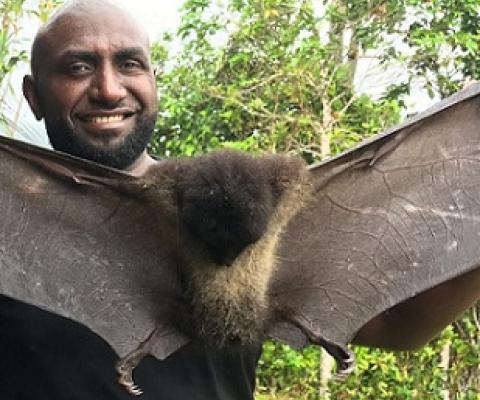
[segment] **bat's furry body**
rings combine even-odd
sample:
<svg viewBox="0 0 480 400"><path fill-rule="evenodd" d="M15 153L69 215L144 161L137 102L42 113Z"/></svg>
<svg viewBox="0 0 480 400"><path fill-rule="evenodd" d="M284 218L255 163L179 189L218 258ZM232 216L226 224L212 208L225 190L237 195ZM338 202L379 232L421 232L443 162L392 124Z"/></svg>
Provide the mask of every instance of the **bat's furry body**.
<svg viewBox="0 0 480 400"><path fill-rule="evenodd" d="M249 245L238 255L230 266L217 266L207 259L204 266L195 265L199 262L194 258L187 258L189 270L189 295L198 330L201 335L218 346L229 340L237 339L244 343L254 342L265 339L265 324L274 317L274 311L269 302L267 295L269 284L275 269L276 261L275 252L278 246L280 234L285 226L301 207L308 195L310 187L304 178L296 171L296 177L288 177L289 181L283 190L273 211L264 233L258 241Z"/></svg>
<svg viewBox="0 0 480 400"><path fill-rule="evenodd" d="M201 168L193 168L192 160L182 159L169 162L170 166L162 165L149 171L146 179L152 179L153 192L157 199L160 189L170 200L169 210L173 221L177 216L177 248L180 268L183 274L190 315L180 317L180 323L189 334L201 336L206 342L218 347L230 340L239 340L245 343L261 340L264 332L264 324L272 316L267 297L268 286L275 267L275 252L282 229L303 205L309 195L311 186L308 181L304 163L298 160L280 156L257 158L231 151L222 151L197 159L195 165L201 164Z"/></svg>
<svg viewBox="0 0 480 400"><path fill-rule="evenodd" d="M203 165L198 169L192 168L191 160L176 160L150 170L145 179L150 180L149 189L157 199L169 199L170 204L162 206L163 210L170 210L171 216L162 216L179 224L174 230L179 232L176 245L180 267L184 283L186 304L180 304L174 317L180 329L192 337L199 337L207 345L219 348L234 340L243 344L258 343L266 338L266 327L275 317L275 311L268 299L268 289L276 264L275 254L282 230L308 199L311 189L303 162L282 156L255 158L239 153L226 151L214 153L196 161ZM120 363L121 381L133 394L138 392L131 378L131 371L144 353L136 351ZM147 355L150 349L144 344L142 348Z"/></svg>

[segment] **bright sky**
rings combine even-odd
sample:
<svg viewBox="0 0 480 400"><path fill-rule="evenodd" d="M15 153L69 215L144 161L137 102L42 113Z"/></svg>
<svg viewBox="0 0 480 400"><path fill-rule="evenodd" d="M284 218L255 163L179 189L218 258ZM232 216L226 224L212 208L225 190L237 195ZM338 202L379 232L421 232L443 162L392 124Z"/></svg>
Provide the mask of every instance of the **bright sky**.
<svg viewBox="0 0 480 400"><path fill-rule="evenodd" d="M170 0L166 1L158 0L116 0L126 8L138 19L149 33L152 41L160 37L162 33L169 30L171 31L175 30L179 23L179 9L183 3L183 0Z"/></svg>

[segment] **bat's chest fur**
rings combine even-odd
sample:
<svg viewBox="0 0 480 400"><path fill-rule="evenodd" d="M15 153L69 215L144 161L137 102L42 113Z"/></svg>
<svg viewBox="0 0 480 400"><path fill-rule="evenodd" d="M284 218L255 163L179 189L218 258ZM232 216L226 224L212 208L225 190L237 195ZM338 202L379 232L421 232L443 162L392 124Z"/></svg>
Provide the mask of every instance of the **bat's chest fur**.
<svg viewBox="0 0 480 400"><path fill-rule="evenodd" d="M274 305L270 304L268 296L269 285L276 266L275 256L282 230L300 208L309 192L305 184L296 184L283 194L263 236L255 243L246 247L235 260L231 266L218 266L192 255L186 260L187 266L188 298L190 302L196 332L208 343L220 346L229 340L238 340L244 344L258 341L264 338L265 325L274 317Z"/></svg>

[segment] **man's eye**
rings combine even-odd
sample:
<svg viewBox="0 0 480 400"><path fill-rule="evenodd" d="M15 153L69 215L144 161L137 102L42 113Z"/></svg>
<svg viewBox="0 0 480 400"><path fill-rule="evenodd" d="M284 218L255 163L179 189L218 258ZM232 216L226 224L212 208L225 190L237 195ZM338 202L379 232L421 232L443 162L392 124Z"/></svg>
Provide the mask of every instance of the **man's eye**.
<svg viewBox="0 0 480 400"><path fill-rule="evenodd" d="M142 68L142 64L140 62L133 60L127 60L129 61L125 61L119 66L123 69L128 70L137 70Z"/></svg>
<svg viewBox="0 0 480 400"><path fill-rule="evenodd" d="M68 72L74 74L83 74L91 71L93 69L88 64L82 63L76 63L68 66Z"/></svg>

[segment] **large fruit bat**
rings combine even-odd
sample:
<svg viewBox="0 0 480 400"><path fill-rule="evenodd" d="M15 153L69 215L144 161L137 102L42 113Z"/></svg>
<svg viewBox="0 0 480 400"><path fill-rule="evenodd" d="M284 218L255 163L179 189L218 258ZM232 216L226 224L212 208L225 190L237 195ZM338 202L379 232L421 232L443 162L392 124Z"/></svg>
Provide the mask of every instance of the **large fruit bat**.
<svg viewBox="0 0 480 400"><path fill-rule="evenodd" d="M429 110L339 156L306 169L283 158L252 158L225 153L188 160L159 162L155 173L138 178L57 152L53 152L1 137L0 143L0 293L78 321L106 339L123 358L119 366L122 382L135 392L129 375L141 357L150 353L163 360L198 334L214 344L219 326L213 335L201 320L209 304L185 287L185 269L205 268L214 275L227 274L224 281L250 261L270 263L271 271L265 278L247 277L248 284L259 285L262 311L257 317L262 321L246 321L261 330L261 336L277 339L299 348L311 343L322 345L336 358L340 368L348 371L353 361L347 346L352 341L378 347L405 348L423 344L480 296L480 85L476 84L441 102ZM211 185L220 185L231 176L231 187L219 189L233 202L238 184L248 188L268 181L258 183L251 170L240 178L235 173L243 166L275 174L273 212L243 204L254 219L257 211L270 221L248 233L235 226L227 239L217 232L214 240L209 237L208 218L215 218L215 206L196 208L196 201L208 203L210 199L190 197L185 192L189 174L203 186L201 193L211 193ZM187 314L189 329L184 329L175 314ZM295 164L296 172L282 181L283 173ZM189 311L197 315L192 322L188 317ZM229 341L236 331L232 329L226 336ZM200 301L204 311L194 310ZM293 211L285 203L296 203ZM188 201L189 207L176 203Z"/></svg>

